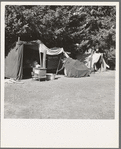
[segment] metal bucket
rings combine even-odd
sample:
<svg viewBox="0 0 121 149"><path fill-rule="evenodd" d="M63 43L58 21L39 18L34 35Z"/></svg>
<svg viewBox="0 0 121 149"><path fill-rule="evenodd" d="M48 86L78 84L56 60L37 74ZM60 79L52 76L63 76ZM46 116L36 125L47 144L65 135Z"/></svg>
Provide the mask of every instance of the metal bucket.
<svg viewBox="0 0 121 149"><path fill-rule="evenodd" d="M49 73L46 74L46 78L49 82L49 80L54 80L55 78L55 74Z"/></svg>

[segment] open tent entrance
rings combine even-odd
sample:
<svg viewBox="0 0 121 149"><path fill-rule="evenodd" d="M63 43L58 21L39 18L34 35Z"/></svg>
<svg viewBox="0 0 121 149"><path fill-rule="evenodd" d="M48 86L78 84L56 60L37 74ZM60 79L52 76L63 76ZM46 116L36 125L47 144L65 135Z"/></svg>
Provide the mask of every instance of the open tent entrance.
<svg viewBox="0 0 121 149"><path fill-rule="evenodd" d="M29 45L25 44L23 50L23 78L27 78L31 77L32 67L34 61L35 61L39 62L37 63L40 64L39 54L39 50L37 49L39 49L39 45L37 44L33 45Z"/></svg>
<svg viewBox="0 0 121 149"><path fill-rule="evenodd" d="M61 69L63 65L61 59L62 53L58 55L47 55L46 63L47 71L48 73L52 72L50 73L56 73L57 69L60 70ZM63 71L59 72L62 73L62 72Z"/></svg>
<svg viewBox="0 0 121 149"><path fill-rule="evenodd" d="M32 67L30 66L32 66L34 61L35 61L39 62L37 63L40 64L43 69L44 67L47 68L47 73L56 73L57 69L58 69L58 70L62 68L62 64L63 65L61 61L61 57L63 53L62 53L55 55L49 55L42 52L39 53L39 44L24 44L23 51L23 79L26 78L31 78ZM63 70L59 73L62 73L63 75Z"/></svg>

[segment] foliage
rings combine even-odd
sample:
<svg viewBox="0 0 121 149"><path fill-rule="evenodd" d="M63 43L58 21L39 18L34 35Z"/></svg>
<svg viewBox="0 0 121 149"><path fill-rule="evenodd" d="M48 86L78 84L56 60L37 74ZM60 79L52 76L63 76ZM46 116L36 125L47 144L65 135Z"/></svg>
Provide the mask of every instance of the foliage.
<svg viewBox="0 0 121 149"><path fill-rule="evenodd" d="M53 47L63 47L66 51L70 51L74 57L77 52L84 51L93 46L99 49L102 53L111 53L110 50L112 48L114 52L116 41L116 10L115 6L77 6L67 5L63 6L41 5L43 6L37 5L34 6L30 5L7 5L5 11L5 38L6 54L10 45L16 41L19 36L23 40L31 40L40 39L46 45L50 48ZM109 54L107 54L106 60L108 58ZM111 61L115 61L112 57Z"/></svg>

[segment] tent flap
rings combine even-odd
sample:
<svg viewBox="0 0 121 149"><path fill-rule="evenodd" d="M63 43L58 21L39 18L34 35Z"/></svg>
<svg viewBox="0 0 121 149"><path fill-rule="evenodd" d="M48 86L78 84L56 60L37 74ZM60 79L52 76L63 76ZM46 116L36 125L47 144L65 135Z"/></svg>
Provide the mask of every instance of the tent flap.
<svg viewBox="0 0 121 149"><path fill-rule="evenodd" d="M22 79L23 73L23 45L21 46L20 47L18 51L18 66L17 69L18 67L17 73L18 71L17 75L17 79Z"/></svg>
<svg viewBox="0 0 121 149"><path fill-rule="evenodd" d="M22 76L22 69L23 55L23 45L19 45L21 46L16 46L15 48L11 50L5 60L5 77L9 78L20 79Z"/></svg>

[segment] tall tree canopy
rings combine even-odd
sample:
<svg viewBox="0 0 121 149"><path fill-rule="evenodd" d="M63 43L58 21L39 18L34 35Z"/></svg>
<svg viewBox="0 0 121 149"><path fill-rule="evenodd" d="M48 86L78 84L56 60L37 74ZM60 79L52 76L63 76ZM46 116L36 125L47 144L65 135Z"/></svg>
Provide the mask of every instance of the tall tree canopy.
<svg viewBox="0 0 121 149"><path fill-rule="evenodd" d="M111 60L115 58L115 52L114 52L116 41L116 10L115 6L85 6L61 5L57 6L47 5L46 6L42 5L34 5L36 6L30 5L6 5L5 10L5 41L6 53L7 53L10 45L17 41L19 36L22 40L32 40L39 39L46 45L50 48L55 47L63 47L66 51L70 51L73 56L78 52L84 51L93 46L99 48L101 52L106 53L107 57Z"/></svg>

